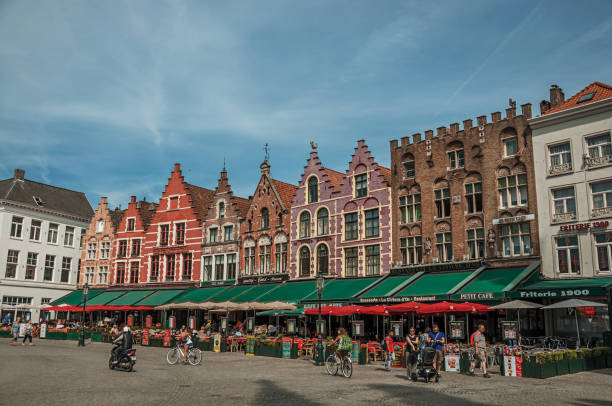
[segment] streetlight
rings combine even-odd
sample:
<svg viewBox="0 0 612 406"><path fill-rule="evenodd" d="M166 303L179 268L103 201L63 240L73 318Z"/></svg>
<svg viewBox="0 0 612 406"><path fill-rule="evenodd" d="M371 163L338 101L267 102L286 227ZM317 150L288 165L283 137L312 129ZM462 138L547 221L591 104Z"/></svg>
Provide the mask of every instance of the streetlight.
<svg viewBox="0 0 612 406"><path fill-rule="evenodd" d="M325 281L323 275L318 275L316 278L316 286L318 301L318 310L317 331L318 335L317 346L317 358L315 361L315 365L319 366L324 364L324 357L322 339L322 328L321 303L323 290L325 285Z"/></svg>
<svg viewBox="0 0 612 406"><path fill-rule="evenodd" d="M85 332L84 327L85 315L85 311L88 293L88 286L87 282L86 282L83 287L83 302L82 309L81 322L78 347L79 346L85 346Z"/></svg>

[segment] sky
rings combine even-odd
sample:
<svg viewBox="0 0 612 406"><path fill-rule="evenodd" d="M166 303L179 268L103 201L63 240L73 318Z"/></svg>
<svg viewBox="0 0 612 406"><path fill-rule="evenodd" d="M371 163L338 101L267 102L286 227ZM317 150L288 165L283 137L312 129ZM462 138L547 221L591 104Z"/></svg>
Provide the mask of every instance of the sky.
<svg viewBox="0 0 612 406"><path fill-rule="evenodd" d="M361 1L357 0L267 1L61 1L41 0L37 2L0 0L0 179L11 178L15 167L26 169L26 178L84 192L95 209L101 196L108 196L111 205L126 207L131 195L157 202L176 161L181 163L186 182L214 189L225 162L234 193L246 197L253 194L260 176L259 165L264 160L264 144L269 144L272 177L297 185L310 151L309 141L316 141L323 166L344 172L359 139L365 139L378 164L390 166L389 141L496 111L505 111L510 97L519 104L532 103L534 114L539 114L539 102L548 97L550 84L559 84L568 98L594 81L612 83L612 1L570 1Z"/></svg>

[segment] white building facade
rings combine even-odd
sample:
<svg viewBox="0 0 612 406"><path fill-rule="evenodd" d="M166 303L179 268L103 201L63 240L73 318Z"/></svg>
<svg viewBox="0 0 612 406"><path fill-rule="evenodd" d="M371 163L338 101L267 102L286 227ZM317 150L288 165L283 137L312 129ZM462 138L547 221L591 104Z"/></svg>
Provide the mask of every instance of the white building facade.
<svg viewBox="0 0 612 406"><path fill-rule="evenodd" d="M38 322L40 317L40 307L63 296L76 288L81 254L81 237L88 225L93 211L84 194L24 179L24 171L16 169L14 178L0 181L0 296L2 300L0 310L3 316L10 312L12 320L17 316Z"/></svg>

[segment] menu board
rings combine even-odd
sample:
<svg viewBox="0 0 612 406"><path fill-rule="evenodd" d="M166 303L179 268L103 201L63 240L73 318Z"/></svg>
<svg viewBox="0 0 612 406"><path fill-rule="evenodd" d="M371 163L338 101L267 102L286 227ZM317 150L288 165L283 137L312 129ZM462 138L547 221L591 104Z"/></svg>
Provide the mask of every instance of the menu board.
<svg viewBox="0 0 612 406"><path fill-rule="evenodd" d="M449 324L449 338L455 340L461 340L465 339L465 322L463 321L450 321Z"/></svg>
<svg viewBox="0 0 612 406"><path fill-rule="evenodd" d="M287 322L287 333L292 335L296 333L296 319L288 319Z"/></svg>
<svg viewBox="0 0 612 406"><path fill-rule="evenodd" d="M45 324L44 322L41 326L39 334L40 339L41 338L46 338L47 326L46 322Z"/></svg>
<svg viewBox="0 0 612 406"><path fill-rule="evenodd" d="M505 322L501 322L502 332L502 336L503 340L517 340L518 338L518 322L512 321L503 321Z"/></svg>
<svg viewBox="0 0 612 406"><path fill-rule="evenodd" d="M515 356L504 356L504 375L507 376L522 377L522 358Z"/></svg>
<svg viewBox="0 0 612 406"><path fill-rule="evenodd" d="M459 372L459 364L460 356L456 355L450 355L446 354L444 359L445 365L445 371L458 372Z"/></svg>
<svg viewBox="0 0 612 406"><path fill-rule="evenodd" d="M150 345L149 344L149 330L145 328L142 333L141 344L141 345L146 346Z"/></svg>
<svg viewBox="0 0 612 406"><path fill-rule="evenodd" d="M364 321L362 320L356 320L352 322L352 335L355 337L359 337L363 336L364 330Z"/></svg>
<svg viewBox="0 0 612 406"><path fill-rule="evenodd" d="M164 332L163 337L163 346L166 347L170 347L171 345L171 331L170 329L166 329Z"/></svg>
<svg viewBox="0 0 612 406"><path fill-rule="evenodd" d="M255 336L251 335L247 335L246 338L246 355L249 356L254 356L255 338Z"/></svg>
<svg viewBox="0 0 612 406"><path fill-rule="evenodd" d="M213 350L218 353L221 352L221 335L217 333L215 334L214 335L214 339Z"/></svg>

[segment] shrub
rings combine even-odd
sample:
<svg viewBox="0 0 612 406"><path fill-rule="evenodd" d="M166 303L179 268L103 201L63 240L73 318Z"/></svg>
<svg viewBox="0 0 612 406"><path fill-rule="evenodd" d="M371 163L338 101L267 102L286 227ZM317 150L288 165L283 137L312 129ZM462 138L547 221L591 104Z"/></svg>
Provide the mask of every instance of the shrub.
<svg viewBox="0 0 612 406"><path fill-rule="evenodd" d="M604 350L603 348L599 347L597 348L592 349L592 357L595 358L600 357L603 355L605 355Z"/></svg>
<svg viewBox="0 0 612 406"><path fill-rule="evenodd" d="M552 353L552 357L554 361L558 362L559 361L563 361L564 359L564 352L560 351L556 351Z"/></svg>
<svg viewBox="0 0 612 406"><path fill-rule="evenodd" d="M593 351L590 349L582 349L581 348L580 353L583 359L589 359L593 357Z"/></svg>
<svg viewBox="0 0 612 406"><path fill-rule="evenodd" d="M578 357L577 351L575 350L567 350L565 353L566 359L569 360L576 360Z"/></svg>
<svg viewBox="0 0 612 406"><path fill-rule="evenodd" d="M544 353L540 353L536 354L536 362L540 364L551 363L553 360L552 353L546 352L542 352Z"/></svg>

